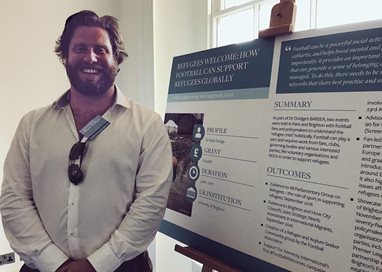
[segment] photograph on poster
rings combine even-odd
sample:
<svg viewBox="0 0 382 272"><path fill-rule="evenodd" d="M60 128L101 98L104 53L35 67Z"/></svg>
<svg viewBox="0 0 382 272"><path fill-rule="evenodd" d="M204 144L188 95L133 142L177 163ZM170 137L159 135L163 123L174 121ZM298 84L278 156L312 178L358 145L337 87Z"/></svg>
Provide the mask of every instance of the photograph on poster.
<svg viewBox="0 0 382 272"><path fill-rule="evenodd" d="M201 156L201 149L199 144L203 133L203 123L204 113L181 113L169 113L165 115L165 125L169 134L172 146L174 170L173 175L173 181L168 202L168 208L191 217L193 201L196 197L195 181L199 173L197 162Z"/></svg>

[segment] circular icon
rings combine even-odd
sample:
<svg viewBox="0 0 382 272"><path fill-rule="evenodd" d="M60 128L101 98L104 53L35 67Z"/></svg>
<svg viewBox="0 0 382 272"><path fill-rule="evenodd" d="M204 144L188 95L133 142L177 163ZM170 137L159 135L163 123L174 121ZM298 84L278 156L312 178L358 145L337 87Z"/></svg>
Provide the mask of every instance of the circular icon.
<svg viewBox="0 0 382 272"><path fill-rule="evenodd" d="M205 129L204 129L203 125L197 124L194 126L193 135L193 139L197 141L201 141L203 138L205 133Z"/></svg>
<svg viewBox="0 0 382 272"><path fill-rule="evenodd" d="M189 168L188 172L188 176L190 179L190 180L194 181L198 179L200 172L200 171L197 165L193 165Z"/></svg>
<svg viewBox="0 0 382 272"><path fill-rule="evenodd" d="M197 161L200 160L200 159L202 155L202 150L201 146L197 144L193 144L190 151L189 155L190 157L193 161Z"/></svg>
<svg viewBox="0 0 382 272"><path fill-rule="evenodd" d="M197 192L195 187L189 187L187 190L186 197L187 201L191 202L191 203L195 200L197 196Z"/></svg>

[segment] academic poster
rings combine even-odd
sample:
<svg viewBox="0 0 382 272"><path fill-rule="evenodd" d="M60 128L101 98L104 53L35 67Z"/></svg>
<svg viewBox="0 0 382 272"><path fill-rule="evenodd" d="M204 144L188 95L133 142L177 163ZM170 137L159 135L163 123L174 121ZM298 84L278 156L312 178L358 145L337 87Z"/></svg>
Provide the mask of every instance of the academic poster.
<svg viewBox="0 0 382 272"><path fill-rule="evenodd" d="M297 33L271 39L258 39L247 43L222 47L177 57L173 61L165 121L172 144L175 170L169 203L161 231L245 271L270 271L365 272L382 271L382 37L382 21Z"/></svg>

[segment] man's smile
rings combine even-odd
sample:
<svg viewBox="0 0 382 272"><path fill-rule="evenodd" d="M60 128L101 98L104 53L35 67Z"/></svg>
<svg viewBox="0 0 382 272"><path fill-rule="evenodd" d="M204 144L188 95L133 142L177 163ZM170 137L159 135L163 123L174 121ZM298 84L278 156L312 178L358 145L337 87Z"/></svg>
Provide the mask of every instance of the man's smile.
<svg viewBox="0 0 382 272"><path fill-rule="evenodd" d="M84 80L89 81L87 80L93 81L97 80L98 82L103 75L104 69L101 67L97 67L81 66L76 70L78 70L79 76Z"/></svg>
<svg viewBox="0 0 382 272"><path fill-rule="evenodd" d="M83 73L90 74L98 74L98 70L97 69L83 68L82 71Z"/></svg>

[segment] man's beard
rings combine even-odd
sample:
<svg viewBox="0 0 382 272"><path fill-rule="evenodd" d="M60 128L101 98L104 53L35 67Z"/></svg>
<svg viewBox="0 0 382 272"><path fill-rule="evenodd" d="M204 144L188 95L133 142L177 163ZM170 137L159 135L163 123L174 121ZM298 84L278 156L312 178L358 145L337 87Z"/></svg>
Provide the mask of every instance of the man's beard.
<svg viewBox="0 0 382 272"><path fill-rule="evenodd" d="M77 91L86 96L101 96L107 92L114 83L116 77L118 73L118 69L115 65L110 67L100 64L86 64L80 63L75 65L67 64L65 66L66 70L69 80L71 84ZM95 81L91 80L82 79L80 75L81 71L85 68L92 69L97 69L101 75L99 79Z"/></svg>

